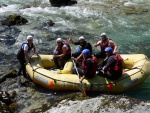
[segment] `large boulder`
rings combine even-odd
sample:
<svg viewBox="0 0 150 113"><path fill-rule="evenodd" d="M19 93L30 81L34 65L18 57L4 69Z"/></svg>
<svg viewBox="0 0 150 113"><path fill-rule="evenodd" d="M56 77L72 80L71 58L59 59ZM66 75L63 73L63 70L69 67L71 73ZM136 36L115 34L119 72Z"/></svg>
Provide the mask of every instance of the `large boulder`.
<svg viewBox="0 0 150 113"><path fill-rule="evenodd" d="M69 6L77 3L77 1L67 0L49 0L49 2L50 2L52 6L57 7L65 6Z"/></svg>
<svg viewBox="0 0 150 113"><path fill-rule="evenodd" d="M0 77L0 83L4 82L6 79L7 78L14 78L18 75L15 74L17 73L16 69L13 69L11 70L7 73L1 76Z"/></svg>
<svg viewBox="0 0 150 113"><path fill-rule="evenodd" d="M7 16L9 17L5 17L7 18L2 21L2 25L12 26L15 25L22 25L28 22L27 20L19 15L15 14L11 15Z"/></svg>

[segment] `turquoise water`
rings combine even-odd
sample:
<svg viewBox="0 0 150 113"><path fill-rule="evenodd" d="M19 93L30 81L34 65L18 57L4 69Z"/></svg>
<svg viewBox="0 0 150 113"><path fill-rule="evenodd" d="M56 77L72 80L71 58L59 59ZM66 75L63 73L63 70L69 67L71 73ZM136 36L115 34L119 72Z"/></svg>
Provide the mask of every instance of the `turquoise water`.
<svg viewBox="0 0 150 113"><path fill-rule="evenodd" d="M150 87L150 84L149 86L150 82L150 76L149 76L142 85L139 86L133 89L129 90L126 92L125 93L127 96L139 99L146 100L150 100L150 95L149 97L150 93L150 89L149 91Z"/></svg>
<svg viewBox="0 0 150 113"><path fill-rule="evenodd" d="M17 62L15 56L23 41L26 40L26 36L29 34L33 35L36 46L39 53L44 53L44 49L48 55L51 51L51 50L56 45L55 41L56 37L61 37L66 40L70 36L72 36L74 40L77 40L79 36L83 35L92 45L100 39L100 35L102 32L106 32L108 36L114 40L119 46L119 50L118 53L125 54L146 54L150 59L150 51L149 53L150 45L150 0L115 0L78 0L78 4L71 6L56 8L58 7L53 7L49 4L48 0L28 0L24 1L16 0L0 0L0 11L1 21L6 15L17 13L29 20L28 24L20 26L16 26L9 28L6 26L0 26L0 53L2 56L0 63L1 65L0 70L2 74L8 71L11 65L17 65ZM150 77L148 77L144 83L140 86L129 91L124 93L128 96L141 99L150 100ZM52 27L48 26L47 23L50 19L56 24ZM14 41L5 39L10 35ZM100 49L92 47L94 51L98 51ZM73 51L75 51L77 47L72 46Z"/></svg>

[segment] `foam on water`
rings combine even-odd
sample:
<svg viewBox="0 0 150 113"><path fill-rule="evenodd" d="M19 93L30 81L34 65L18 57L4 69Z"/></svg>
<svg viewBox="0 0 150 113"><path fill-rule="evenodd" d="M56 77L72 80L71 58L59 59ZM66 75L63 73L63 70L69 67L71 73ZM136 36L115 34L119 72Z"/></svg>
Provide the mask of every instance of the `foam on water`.
<svg viewBox="0 0 150 113"><path fill-rule="evenodd" d="M15 5L11 5L5 6L0 7L0 15L4 15L10 13L8 14L13 13L17 11L18 11L19 7L18 9L19 6L14 4Z"/></svg>
<svg viewBox="0 0 150 113"><path fill-rule="evenodd" d="M127 6L132 6L137 5L139 4L129 1L127 2L125 2L124 5Z"/></svg>

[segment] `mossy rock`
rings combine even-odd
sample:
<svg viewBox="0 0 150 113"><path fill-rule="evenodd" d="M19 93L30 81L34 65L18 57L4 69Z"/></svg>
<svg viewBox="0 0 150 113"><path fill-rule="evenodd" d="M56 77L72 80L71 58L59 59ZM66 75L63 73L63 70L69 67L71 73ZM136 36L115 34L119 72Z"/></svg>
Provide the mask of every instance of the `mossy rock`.
<svg viewBox="0 0 150 113"><path fill-rule="evenodd" d="M9 15L6 19L2 21L2 25L12 26L15 25L22 25L28 22L27 20L19 15L15 14L11 15Z"/></svg>

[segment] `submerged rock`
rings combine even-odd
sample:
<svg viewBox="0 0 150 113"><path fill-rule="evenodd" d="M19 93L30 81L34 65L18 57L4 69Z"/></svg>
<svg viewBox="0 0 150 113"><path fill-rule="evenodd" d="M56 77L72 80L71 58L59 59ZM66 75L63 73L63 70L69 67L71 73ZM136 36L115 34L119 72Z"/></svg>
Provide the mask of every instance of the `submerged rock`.
<svg viewBox="0 0 150 113"><path fill-rule="evenodd" d="M130 7L132 6L128 7L124 7L124 10L125 14L141 14L149 12L149 9L141 7L136 7L134 6Z"/></svg>

